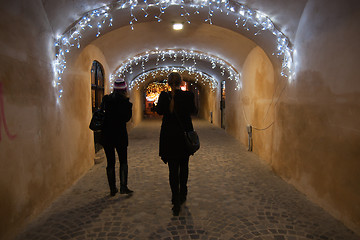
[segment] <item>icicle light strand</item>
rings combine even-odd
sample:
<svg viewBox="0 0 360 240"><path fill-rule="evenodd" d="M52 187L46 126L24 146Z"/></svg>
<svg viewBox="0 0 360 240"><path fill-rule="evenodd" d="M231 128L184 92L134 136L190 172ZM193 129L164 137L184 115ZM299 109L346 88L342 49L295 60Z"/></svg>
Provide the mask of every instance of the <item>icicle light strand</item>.
<svg viewBox="0 0 360 240"><path fill-rule="evenodd" d="M235 90L241 90L241 76L233 67L223 60L217 57L211 56L207 54L201 52L171 49L165 50L155 50L138 55L128 60L121 64L112 76L112 81L120 77L124 78L127 73L131 74L133 71L133 66L141 63L142 71L145 72L146 70L146 64L150 59L156 59L155 65L157 66L159 62L173 59L173 61L180 61L183 69L190 73L194 73L201 72L196 68L197 62L195 61L199 60L209 62L213 68L219 68L221 73L224 76L227 72L228 79L236 82L236 86ZM211 83L211 90L218 85L215 84L216 80L214 80L215 82ZM177 70L177 67L172 67L176 70ZM168 68L172 68L169 65ZM130 82L130 87L132 84ZM189 65L191 66L184 66Z"/></svg>
<svg viewBox="0 0 360 240"><path fill-rule="evenodd" d="M138 90L142 84L144 84L149 78L153 78L162 77L166 80L167 76L170 72L176 71L180 73L181 74L186 73L193 77L195 83L197 84L208 85L211 91L214 92L218 85L217 81L206 73L197 70L180 67L172 66L166 66L168 67L163 67L155 69L150 70L142 73L138 76L132 81L130 82L129 87L130 90L135 88ZM116 78L116 76L112 76L111 79L112 86L113 88L113 83Z"/></svg>
<svg viewBox="0 0 360 240"><path fill-rule="evenodd" d="M153 17L159 22L163 21L161 17L169 6L180 6L181 10L179 14L187 23L191 23L190 18L191 14L196 15L200 13L199 11L208 10L207 18L203 21L213 25L212 17L215 11L228 15L231 13L237 17L234 23L237 27L247 30L254 29L256 37L263 31L270 31L275 37L277 42L276 51L272 54L277 56L281 59L282 63L281 75L287 78L291 81L293 73L292 68L293 63L292 56L293 51L289 39L279 30L275 26L269 17L258 11L251 9L235 0L190 0L185 2L185 0L154 0L150 1L144 0L120 0L86 13L71 29L60 36L58 36L55 42L56 52L53 68L56 76L52 85L58 89L58 95L60 99L62 95L61 77L66 68L66 55L74 47L81 48L80 41L83 32L92 29L97 29L96 37L99 37L102 31L113 25L113 18L110 12L119 9L129 9L130 16L129 24L133 30L134 25L138 20L134 13L143 13L145 18L149 15L147 11L149 7L158 8L158 13Z"/></svg>

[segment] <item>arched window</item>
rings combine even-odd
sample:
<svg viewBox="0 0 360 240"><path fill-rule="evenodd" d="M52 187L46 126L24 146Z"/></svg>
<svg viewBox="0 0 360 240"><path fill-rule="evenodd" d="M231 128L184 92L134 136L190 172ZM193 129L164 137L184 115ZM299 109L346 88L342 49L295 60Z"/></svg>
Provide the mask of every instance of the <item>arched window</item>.
<svg viewBox="0 0 360 240"><path fill-rule="evenodd" d="M102 65L98 62L94 61L92 65L91 72L91 86L92 104L92 108L93 112L99 108L102 100L102 98L104 95L104 74Z"/></svg>
<svg viewBox="0 0 360 240"><path fill-rule="evenodd" d="M94 60L92 65L91 72L91 86L92 106L92 112L93 112L100 108L101 102L104 95L104 73L102 65L98 62ZM100 144L100 138L101 136L99 132L94 132L95 152L97 152L102 148Z"/></svg>

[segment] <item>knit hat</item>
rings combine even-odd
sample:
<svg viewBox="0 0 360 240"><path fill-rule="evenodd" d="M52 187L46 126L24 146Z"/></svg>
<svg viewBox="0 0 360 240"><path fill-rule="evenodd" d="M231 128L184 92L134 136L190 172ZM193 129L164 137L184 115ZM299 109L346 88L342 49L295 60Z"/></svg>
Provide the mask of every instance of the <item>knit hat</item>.
<svg viewBox="0 0 360 240"><path fill-rule="evenodd" d="M116 89L122 90L126 90L127 89L127 85L125 80L121 78L115 80L113 88Z"/></svg>

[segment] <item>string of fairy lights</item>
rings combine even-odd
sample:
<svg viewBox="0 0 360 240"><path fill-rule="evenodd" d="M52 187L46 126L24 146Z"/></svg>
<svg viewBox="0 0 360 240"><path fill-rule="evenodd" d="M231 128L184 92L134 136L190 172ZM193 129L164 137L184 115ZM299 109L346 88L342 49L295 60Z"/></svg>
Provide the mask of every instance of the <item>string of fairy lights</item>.
<svg viewBox="0 0 360 240"><path fill-rule="evenodd" d="M171 89L169 85L165 83L153 82L146 87L146 100L150 102L154 102L156 106L159 96L162 91L170 91Z"/></svg>
<svg viewBox="0 0 360 240"><path fill-rule="evenodd" d="M140 54L122 63L115 72L115 73L110 76L110 84L112 85L116 78L123 78L127 73L132 74L133 72L133 66L138 66L140 63L142 70L142 74L138 76L130 82L130 88L143 83L150 75L155 76L156 73L168 72L172 71L187 72L191 75L194 75L196 83L207 83L212 91L217 88L217 83L216 79L201 71L196 66L198 60L209 62L212 69L219 68L221 75L223 76L227 75L229 80L234 80L236 84L235 90L239 90L241 87L240 74L229 64L220 58L196 51L192 51L171 49L166 50L158 50L148 51L144 54ZM165 62L167 60L177 61L181 62L181 67L175 66L158 67L157 70L146 71L146 64L150 59L156 59L155 65L158 66L161 62Z"/></svg>
<svg viewBox="0 0 360 240"><path fill-rule="evenodd" d="M293 74L292 69L292 48L289 40L274 24L269 17L262 13L234 0L186 0L149 0L120 0L93 10L86 13L63 34L58 36L55 42L56 52L53 64L54 71L56 76L53 85L58 91L58 97L61 98L63 90L61 84L61 79L63 74L66 69L66 55L74 48L80 48L82 35L87 31L97 29L96 37L113 25L114 21L113 15L116 17L117 10L127 10L129 13L129 24L133 30L136 22L140 22L140 12L145 19L150 17L150 10L158 9L158 13L153 16L155 20L159 22L163 21L162 16L169 7L174 6L180 7L179 15L188 23L191 24L191 16L198 15L203 11L207 12L204 22L213 24L213 18L214 14L223 14L226 16L237 16L234 25L238 28L242 28L249 31L250 29L255 30L254 36L258 36L262 31L270 31L276 39L277 43L276 49L273 55L277 55L282 62L281 75L291 80Z"/></svg>
<svg viewBox="0 0 360 240"><path fill-rule="evenodd" d="M189 70L188 68L172 66L171 67L167 66L166 67L162 67L150 70L142 73L137 76L134 80L130 82L129 87L130 91L132 89L137 89L137 90L146 82L152 79L162 77L165 81L168 75L168 74L175 71L180 73L181 74L186 73L194 79L193 83L197 84L208 85L210 90L214 92L218 84L218 83L214 78L207 74L203 72L196 70Z"/></svg>

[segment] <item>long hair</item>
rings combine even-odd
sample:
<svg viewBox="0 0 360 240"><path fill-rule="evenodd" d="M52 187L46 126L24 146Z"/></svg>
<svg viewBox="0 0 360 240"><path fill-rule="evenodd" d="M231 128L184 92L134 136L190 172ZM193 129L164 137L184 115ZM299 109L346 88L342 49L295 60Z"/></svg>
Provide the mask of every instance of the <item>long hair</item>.
<svg viewBox="0 0 360 240"><path fill-rule="evenodd" d="M181 84L182 80L181 75L177 72L171 72L168 76L168 83L170 86L174 85L172 86L179 87Z"/></svg>

